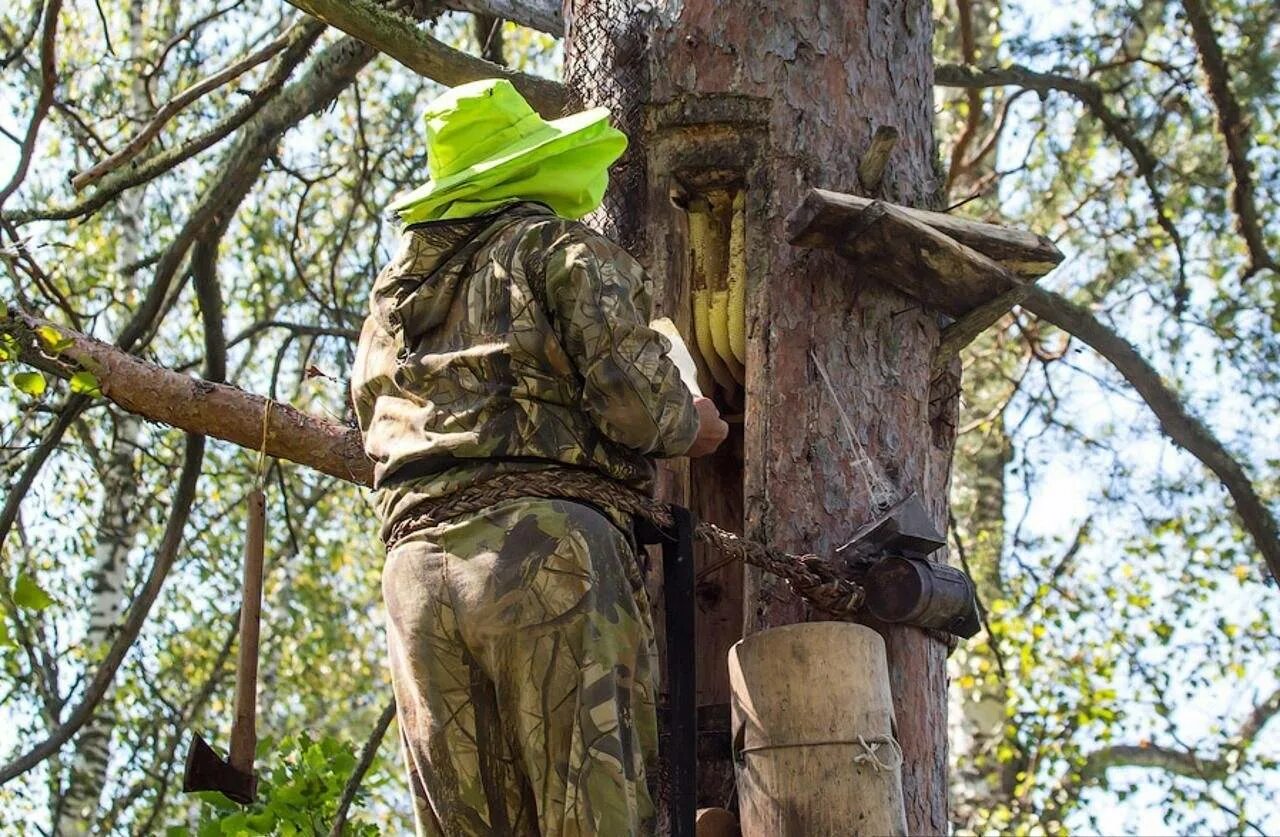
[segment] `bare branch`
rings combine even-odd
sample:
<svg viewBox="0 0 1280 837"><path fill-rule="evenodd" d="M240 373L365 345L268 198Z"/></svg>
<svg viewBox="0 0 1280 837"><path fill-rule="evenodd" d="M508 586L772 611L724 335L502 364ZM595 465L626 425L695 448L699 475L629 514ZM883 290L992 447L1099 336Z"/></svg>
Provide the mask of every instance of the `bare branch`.
<svg viewBox="0 0 1280 837"><path fill-rule="evenodd" d="M358 762L348 779L339 802L331 832L329 837L342 837L349 809L376 755L387 730L396 714L396 704L393 698L384 709L368 739L362 749Z"/></svg>
<svg viewBox="0 0 1280 837"><path fill-rule="evenodd" d="M1250 126L1231 87L1229 69L1213 27L1209 12L1200 0L1182 0L1208 82L1208 90L1217 110L1219 126L1225 140L1227 159L1234 179L1233 204L1240 234L1245 241L1251 260L1246 277L1264 269L1280 272L1280 267L1267 249L1258 212L1249 158L1251 147Z"/></svg>
<svg viewBox="0 0 1280 837"><path fill-rule="evenodd" d="M1067 93L1082 103L1102 124L1107 132L1119 142L1132 156L1151 196L1157 222L1172 241L1178 256L1180 294L1185 284L1185 257L1183 239L1166 208L1163 192L1156 178L1158 161L1153 153L1137 136L1124 119L1106 104L1103 88L1094 82L1054 73L1041 73L1020 65L995 68L980 68L975 66L943 64L935 67L935 83L941 86L971 89L1001 86L1015 86L1040 92L1057 91Z"/></svg>
<svg viewBox="0 0 1280 837"><path fill-rule="evenodd" d="M1167 747L1150 744L1108 746L1088 754L1082 774L1086 779L1099 779L1110 767L1137 767L1158 768L1181 776L1215 782L1224 778L1238 766L1238 757L1233 757L1234 753L1249 748L1258 738L1266 724L1280 712L1280 689L1276 689L1256 707L1230 742L1230 750L1215 757L1206 757L1192 750Z"/></svg>
<svg viewBox="0 0 1280 837"><path fill-rule="evenodd" d="M1273 577L1280 580L1280 525L1258 493L1243 467L1200 419L1191 414L1177 394L1165 384L1160 375L1139 353L1134 346L1098 320L1090 311L1053 292L1033 286L1023 302L1023 307L1074 335L1090 346L1112 364L1138 392L1155 414L1164 432L1174 443L1196 457L1218 477L1232 497L1244 528L1251 534Z"/></svg>
<svg viewBox="0 0 1280 837"><path fill-rule="evenodd" d="M1083 772L1086 777L1099 778L1111 767L1135 767L1154 768L1190 778L1199 778L1207 780L1221 778L1225 771L1225 766L1215 761L1204 762L1195 753L1178 749L1148 744L1144 745L1112 745L1089 754Z"/></svg>
<svg viewBox="0 0 1280 837"><path fill-rule="evenodd" d="M101 179L105 175L119 167L139 154L171 119L193 102L212 91L235 79L283 51L295 37L292 28L272 41L264 48L234 63L186 89L168 101L139 132L117 151L85 171L72 178L72 188L78 192Z"/></svg>
<svg viewBox="0 0 1280 837"><path fill-rule="evenodd" d="M205 376L209 381L222 382L226 380L227 355L227 344L224 322L224 308L217 270L217 262L219 243L227 228L226 218L224 222L202 235L194 246L191 261L191 273L204 328L205 340Z"/></svg>
<svg viewBox="0 0 1280 837"><path fill-rule="evenodd" d="M41 0L32 0L31 4L32 8L27 26L19 35L17 39L9 44L9 48L0 58L0 70L6 69L15 59L23 53L39 29L43 4Z"/></svg>
<svg viewBox="0 0 1280 837"><path fill-rule="evenodd" d="M167 524L150 572L95 676L85 690L80 701L64 721L43 741L0 769L0 785L4 785L54 754L88 721L110 686L120 665L137 638L173 564L183 540L183 532L194 500L204 456L204 437L188 434L185 450L183 469L177 485Z"/></svg>
<svg viewBox="0 0 1280 837"><path fill-rule="evenodd" d="M128 351L149 331L169 292L172 281L195 240L209 227L225 224L251 190L281 137L298 122L328 105L374 56L371 49L351 38L344 38L317 55L306 73L282 92L279 98L263 109L245 128L221 167L221 177L203 195L198 205L157 263L154 280L115 344Z"/></svg>
<svg viewBox="0 0 1280 837"><path fill-rule="evenodd" d="M327 27L318 21L306 20L298 27L295 40L285 51L270 75L248 101L223 121L202 134L146 159L105 176L97 189L79 201L66 206L37 210L20 210L5 214L6 220L19 224L37 220L67 220L92 214L126 190L154 179L219 142L247 123L276 98L287 79ZM317 57L316 64L325 55L339 48L335 43Z"/></svg>
<svg viewBox="0 0 1280 837"><path fill-rule="evenodd" d="M551 80L507 69L451 48L416 26L412 20L378 5L372 0L288 0L291 4L383 52L418 74L450 86L484 78L505 77L522 93L533 107L546 117L561 116L567 103L564 85Z"/></svg>
<svg viewBox="0 0 1280 837"><path fill-rule="evenodd" d="M4 504L0 511L0 544L4 543L17 520L21 504L39 472L57 447L66 431L90 402L85 396L73 395L63 406L57 418L38 446L27 459L17 481L8 486ZM6 324L0 321L0 330Z"/></svg>
<svg viewBox="0 0 1280 837"><path fill-rule="evenodd" d="M197 434L212 436L256 451L262 447L264 414L268 411L266 454L305 465L330 475L366 486L372 482L372 464L365 455L358 430L246 392L234 386L218 384L177 373L141 359L102 342L61 327L54 327L73 344L54 358L44 353L33 330L47 323L15 309L10 309L8 320L0 321L0 329L15 335L19 341L21 361L65 379L81 367L96 375L103 395L127 411Z"/></svg>
<svg viewBox="0 0 1280 837"><path fill-rule="evenodd" d="M16 168L11 180L0 192L0 209L25 178L30 165L41 124L53 102L57 80L56 51L58 19L62 5L62 0L50 0L45 8L41 49L41 87L27 131L22 143Z"/></svg>
<svg viewBox="0 0 1280 837"><path fill-rule="evenodd" d="M500 18L559 37L564 35L564 20L560 0L445 0L440 5L450 9Z"/></svg>

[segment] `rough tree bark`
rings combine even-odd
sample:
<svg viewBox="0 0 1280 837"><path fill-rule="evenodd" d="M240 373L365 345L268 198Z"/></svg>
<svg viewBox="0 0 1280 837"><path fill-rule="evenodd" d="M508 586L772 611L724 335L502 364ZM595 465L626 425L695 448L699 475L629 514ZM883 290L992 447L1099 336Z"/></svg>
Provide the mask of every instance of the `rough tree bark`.
<svg viewBox="0 0 1280 837"><path fill-rule="evenodd" d="M921 0L844 5L807 0L743 0L730 6L705 0L660 5L567 0L566 83L581 102L612 104L634 143L608 205L611 230L651 268L660 286L661 306L680 321L689 304L681 296L684 246L678 213L665 198L671 193L726 185L746 191L750 292L741 492L746 533L781 547L824 552L841 544L873 511L854 451L863 447L895 491L920 493L940 527L944 527L957 386L953 369L934 381L929 368L940 330L936 314L885 288L860 285L835 254L794 250L784 243L783 221L809 185L859 193L858 163L878 125L897 128L901 136L882 182L880 195L897 202L934 208L939 190L932 126L931 8ZM906 756L904 780L910 833L946 832L945 648L914 629L885 629L897 721ZM750 572L746 580L744 628L751 631L810 617L802 603L771 580ZM723 473L718 484L693 485L694 494L738 489ZM700 654L718 655L702 638ZM832 381L828 390L818 371L819 363ZM854 418L850 429L841 422L840 411Z"/></svg>

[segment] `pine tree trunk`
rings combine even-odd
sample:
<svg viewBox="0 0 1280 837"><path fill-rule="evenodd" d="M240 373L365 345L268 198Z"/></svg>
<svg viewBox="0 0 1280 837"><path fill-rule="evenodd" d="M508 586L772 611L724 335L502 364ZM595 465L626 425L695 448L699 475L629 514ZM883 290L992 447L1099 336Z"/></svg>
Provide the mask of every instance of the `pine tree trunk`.
<svg viewBox="0 0 1280 837"><path fill-rule="evenodd" d="M710 465L711 473L673 474L674 494L733 526L735 513L747 534L785 548L829 553L873 513L855 451L862 447L898 496L915 490L944 529L958 377L953 368L935 381L929 371L939 332L938 316L888 289L863 283L837 255L797 250L786 244L782 222L810 185L861 194L856 165L877 126L893 126L900 132L879 196L933 209L939 192L932 124L933 87L930 6L921 0L840 4L808 0L741 0L731 5L702 0L639 6L629 0L567 0L566 79L581 104L610 104L634 143L606 204L605 226L646 263L658 285L660 306L679 323L688 321L685 223L668 198L726 185L746 192L749 275L747 378L738 475ZM946 832L946 648L913 628L886 628L885 633L897 723L906 758L903 775L909 833ZM805 607L772 579L747 571L743 594L722 585L710 612L721 613L741 595L743 627L748 632L812 617ZM708 602L700 597L699 654L714 667L699 674L714 678L725 648L707 646ZM707 499L725 491L741 496L742 510ZM724 631L709 634L720 644Z"/></svg>

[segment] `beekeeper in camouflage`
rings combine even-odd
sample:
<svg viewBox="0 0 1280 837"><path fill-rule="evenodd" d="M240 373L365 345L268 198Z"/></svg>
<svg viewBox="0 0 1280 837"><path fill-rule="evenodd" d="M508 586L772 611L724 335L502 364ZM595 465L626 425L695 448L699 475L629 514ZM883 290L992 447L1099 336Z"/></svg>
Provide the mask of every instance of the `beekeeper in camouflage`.
<svg viewBox="0 0 1280 837"><path fill-rule="evenodd" d="M391 205L406 223L398 253L376 280L353 374L353 395L366 449L375 464L376 500L385 536L426 499L444 497L497 473L571 467L589 469L650 491L654 458L709 454L728 431L710 401L692 398L667 355L671 344L649 327L650 296L642 269L626 252L575 220L600 204L610 166L627 144L602 109L544 122L506 81L488 80L453 88L426 110L429 182ZM391 667L418 832L433 835L620 835L652 833L656 814L646 782L656 757L655 648L650 613L628 520L615 510L577 502L513 497L481 511L414 531L389 550L383 576Z"/></svg>

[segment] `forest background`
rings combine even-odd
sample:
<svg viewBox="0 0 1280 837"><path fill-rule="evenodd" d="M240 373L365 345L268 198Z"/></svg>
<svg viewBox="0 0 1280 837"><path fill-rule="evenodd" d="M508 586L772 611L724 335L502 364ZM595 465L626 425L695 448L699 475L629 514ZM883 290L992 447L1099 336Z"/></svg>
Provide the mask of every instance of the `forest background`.
<svg viewBox="0 0 1280 837"><path fill-rule="evenodd" d="M1045 232L1069 258L1041 284L1058 295L1021 306L967 350L950 534L952 553L977 578L987 629L952 658L953 820L960 831L1279 833L1280 596L1266 566L1280 567L1276 509L1280 402L1280 142L1280 7L1269 0L1106 0L1090 3L939 0L935 4L939 157L953 211ZM408 817L383 654L379 548L367 491L307 469L271 462L266 470L271 518L262 672L264 802L244 813L178 793L189 729L224 742L230 709L244 496L259 466L253 453L137 419L98 397L92 376L64 382L17 364L15 343L0 341L0 761L11 764L82 714L88 719L67 744L0 788L0 829L8 833L127 833L325 830L350 805L351 833L403 832ZM421 109L441 87L276 0L225 0L217 4L16 0L0 12L0 300L185 372L221 379L339 421L348 418L345 384L370 282L393 249L396 229L382 207L426 173ZM454 0L397 4L442 44L548 78L559 77L556 3ZM159 595L135 633L121 627L158 566L167 568ZM127 652L100 702L85 701L114 651Z"/></svg>

